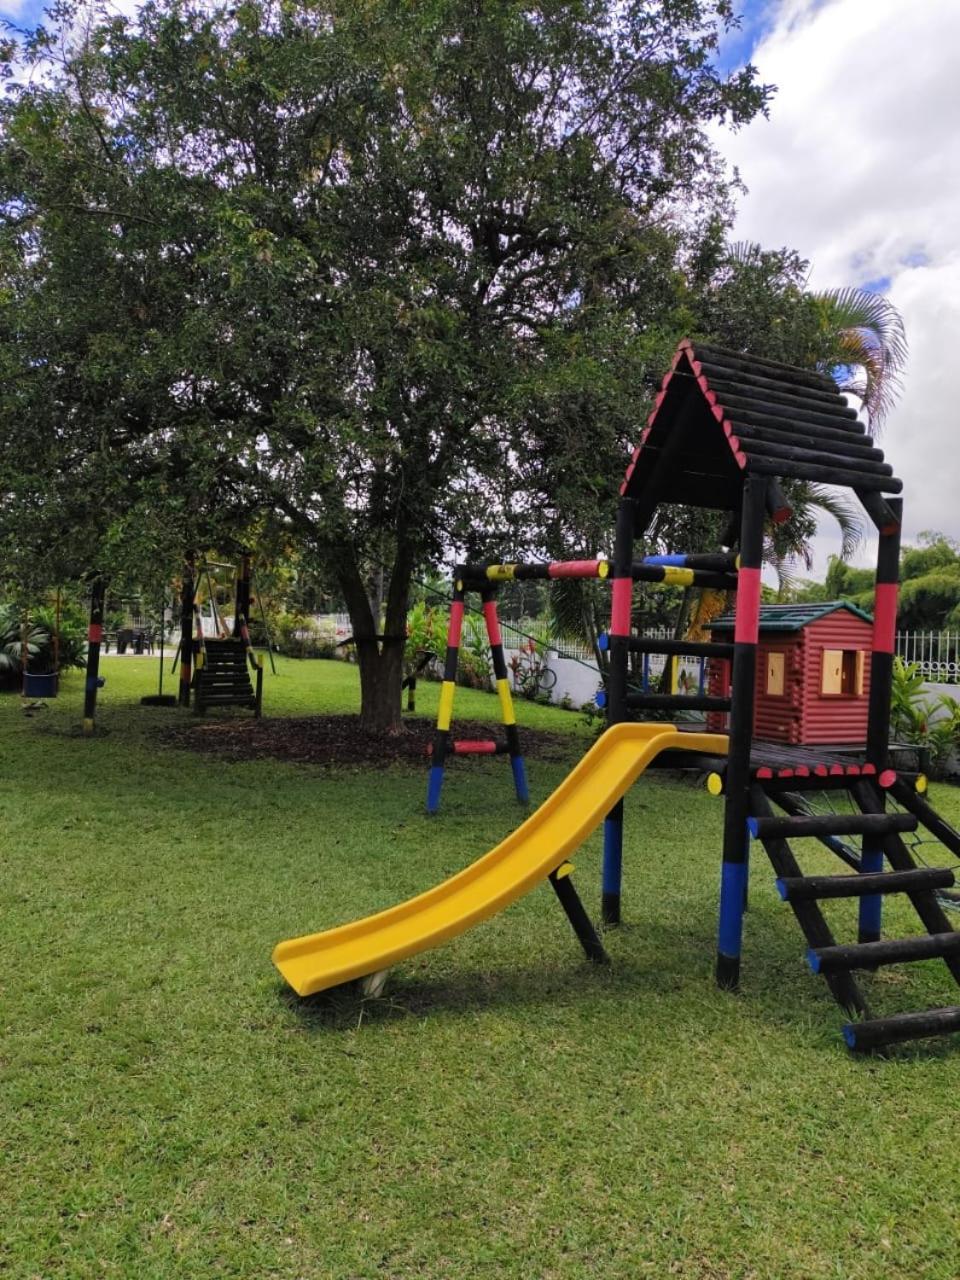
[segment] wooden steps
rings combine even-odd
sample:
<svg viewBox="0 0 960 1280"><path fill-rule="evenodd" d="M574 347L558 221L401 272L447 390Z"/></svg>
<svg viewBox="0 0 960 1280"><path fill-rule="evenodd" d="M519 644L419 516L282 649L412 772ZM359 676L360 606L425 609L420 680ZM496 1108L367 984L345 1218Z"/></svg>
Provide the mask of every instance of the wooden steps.
<svg viewBox="0 0 960 1280"><path fill-rule="evenodd" d="M807 959L812 971L824 978L837 1002L855 1018L843 1028L845 1042L853 1052L864 1053L909 1040L960 1031L960 1005L885 1016L875 1016L855 976L856 970L872 971L882 966L942 959L956 982L960 985L960 932L954 930L936 894L956 883L952 869L917 866L902 836L928 824L922 811L886 813L886 797L876 776L843 777L857 813L821 815L797 812L778 779L754 777L750 792L749 836L761 842L776 872L778 893L791 908L808 944ZM856 874L805 875L790 845L791 838L814 838L839 853L838 836L857 835L863 837L862 867ZM911 904L927 932L905 938L879 938L880 900L901 893ZM860 899L860 939L854 943L837 942L819 904L824 900ZM865 929L864 907L875 903L874 934ZM785 817L775 814L771 802L787 809Z"/></svg>
<svg viewBox="0 0 960 1280"><path fill-rule="evenodd" d="M194 696L194 712L202 716L210 707L237 706L253 710L256 718L260 717L262 709L262 667L256 667L256 686L250 680L248 649L241 638L224 640L206 640L204 644L204 662L196 669L193 682Z"/></svg>

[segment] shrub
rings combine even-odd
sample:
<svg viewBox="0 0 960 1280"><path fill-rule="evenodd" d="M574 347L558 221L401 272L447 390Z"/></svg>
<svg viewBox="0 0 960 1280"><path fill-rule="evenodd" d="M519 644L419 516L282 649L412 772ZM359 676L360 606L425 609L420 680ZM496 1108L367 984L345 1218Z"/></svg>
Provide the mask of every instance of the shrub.
<svg viewBox="0 0 960 1280"><path fill-rule="evenodd" d="M21 682L22 616L14 605L2 605L0 609L0 687L7 689L18 688ZM32 611L27 641L27 655L28 669L34 673L48 673L54 669L54 650L55 610L43 608ZM84 665L86 658L85 626L78 616L65 612L61 619L59 635L59 665L61 670Z"/></svg>

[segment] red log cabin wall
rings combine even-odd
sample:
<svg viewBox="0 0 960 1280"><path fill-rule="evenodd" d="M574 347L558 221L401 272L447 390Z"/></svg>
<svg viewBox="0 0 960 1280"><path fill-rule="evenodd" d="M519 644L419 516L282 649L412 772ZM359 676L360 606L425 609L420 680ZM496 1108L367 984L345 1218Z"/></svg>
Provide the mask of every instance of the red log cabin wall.
<svg viewBox="0 0 960 1280"><path fill-rule="evenodd" d="M793 632L759 632L756 691L755 735L759 740L801 744L863 744L866 738L870 677L871 624L841 608ZM711 695L730 696L730 662L711 660L708 670L708 690ZM728 725L726 713L708 713L707 728L711 732L726 732ZM782 694L767 691L782 687Z"/></svg>

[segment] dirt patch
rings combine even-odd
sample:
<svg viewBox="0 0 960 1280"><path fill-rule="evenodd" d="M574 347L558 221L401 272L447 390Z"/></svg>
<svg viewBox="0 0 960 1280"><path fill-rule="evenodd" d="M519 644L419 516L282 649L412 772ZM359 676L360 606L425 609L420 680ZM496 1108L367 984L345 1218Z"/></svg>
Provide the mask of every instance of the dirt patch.
<svg viewBox="0 0 960 1280"><path fill-rule="evenodd" d="M338 715L254 720L235 718L198 723L162 732L161 739L170 745L238 761L266 758L321 765L360 765L381 766L387 763L409 763L424 768L434 731L433 723L423 719L407 719L398 733L372 735L361 729L359 715ZM521 742L524 755L529 758L566 763L576 759L588 745L582 739L561 733L521 728ZM454 734L458 740L502 740L503 730L482 722L458 719Z"/></svg>

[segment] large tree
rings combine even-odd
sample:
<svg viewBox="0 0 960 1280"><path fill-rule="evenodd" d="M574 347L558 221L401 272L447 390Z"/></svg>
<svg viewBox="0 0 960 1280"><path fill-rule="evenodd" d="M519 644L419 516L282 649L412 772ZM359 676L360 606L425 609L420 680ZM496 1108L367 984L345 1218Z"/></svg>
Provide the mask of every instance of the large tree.
<svg viewBox="0 0 960 1280"><path fill-rule="evenodd" d="M527 408L558 382L580 403L576 442L569 442L581 492L592 485L581 442L601 458L633 434L643 369L677 336L668 314L683 247L727 208L728 190L704 129L718 119L739 126L765 107L752 67L725 78L712 63L719 35L733 18L728 0L563 0L537 5L446 0L413 6L382 0L343 5L262 0L219 6L158 0L130 20L57 6L50 27L6 49L18 81L0 108L0 371L7 545L11 514L65 537L88 556L132 530L171 549L222 535L254 507L278 517L335 572L359 641L365 722L388 727L398 715L401 647L411 573L450 540L524 515L512 472L526 445ZM388 566L384 619L373 616L367 584L372 561Z"/></svg>

